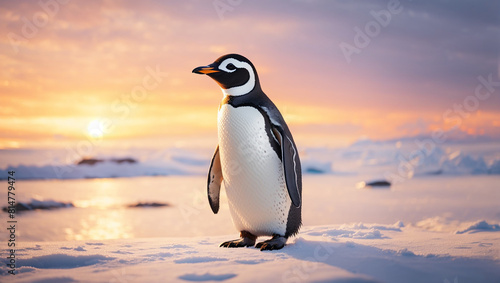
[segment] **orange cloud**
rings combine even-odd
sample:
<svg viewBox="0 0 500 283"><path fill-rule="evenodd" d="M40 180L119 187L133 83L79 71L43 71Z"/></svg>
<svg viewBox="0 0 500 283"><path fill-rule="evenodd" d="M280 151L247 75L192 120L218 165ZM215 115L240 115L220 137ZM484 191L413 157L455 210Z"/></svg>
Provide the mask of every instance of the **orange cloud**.
<svg viewBox="0 0 500 283"><path fill-rule="evenodd" d="M0 37L0 92L3 100L0 109L0 148L53 146L85 139L91 122L97 120L113 124L112 130L102 136L102 140L118 143L149 140L155 145L161 139L172 141L200 137L215 137L216 111L222 94L209 78L192 76L191 71L196 66L207 64L227 51L246 54L257 66L264 90L277 104L295 133L303 143L347 144L362 136L381 139L428 133L439 127L447 128L442 118L443 112L473 93L478 73L465 89L458 74L456 85L450 84L445 76L430 81L424 74L437 68L420 63L402 67L400 62L432 62L425 53L386 44L385 37L374 39L373 45L351 64L346 63L337 45L339 41L352 33L353 20L343 17L342 9L350 9L348 4L324 7L306 3L292 3L288 14L273 3L264 11L251 3L244 3L221 20L210 2L194 4L188 1L169 3L151 1L93 2L83 6L73 2L59 6L57 11L50 15L36 2L5 2L0 9L0 34L13 34L24 39L14 43L8 36ZM500 137L499 129L500 113L493 107L499 103L497 97L480 104L480 114L464 118L461 129L475 135L488 135ZM135 88L142 85L149 68L157 68L166 74L158 84L148 90L145 100L131 101L131 95ZM27 26L35 24L37 18L48 21L26 36ZM424 47L426 42L422 40L411 48ZM363 19L363 12L353 13ZM462 60L451 56L448 60ZM454 78L452 72L444 75ZM327 12L336 13L333 18Z"/></svg>

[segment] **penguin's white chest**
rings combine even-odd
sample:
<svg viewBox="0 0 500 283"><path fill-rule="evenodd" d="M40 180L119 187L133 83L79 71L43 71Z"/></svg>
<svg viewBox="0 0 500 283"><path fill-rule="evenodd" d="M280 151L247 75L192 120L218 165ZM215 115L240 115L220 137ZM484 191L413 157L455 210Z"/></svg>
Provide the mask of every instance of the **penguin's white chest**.
<svg viewBox="0 0 500 283"><path fill-rule="evenodd" d="M234 225L240 231L244 230L258 236L278 234L285 235L288 214L291 202L287 192L281 161L272 148L265 127L265 119L256 108L243 106L236 108L228 104L223 104L219 110L218 117L218 133L220 157L223 177L223 184L225 188Z"/></svg>

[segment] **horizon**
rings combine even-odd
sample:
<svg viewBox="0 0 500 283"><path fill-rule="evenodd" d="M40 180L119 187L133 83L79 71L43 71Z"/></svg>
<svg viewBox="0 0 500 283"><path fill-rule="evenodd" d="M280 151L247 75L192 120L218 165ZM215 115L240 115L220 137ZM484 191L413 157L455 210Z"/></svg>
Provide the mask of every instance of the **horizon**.
<svg viewBox="0 0 500 283"><path fill-rule="evenodd" d="M5 35L0 41L2 107L0 111L0 149L58 149L92 145L101 149L118 148L215 147L217 142L217 108L222 97L219 87L208 78L190 74L193 68L210 63L225 53L239 53L250 59L257 68L263 89L279 108L290 127L299 147L333 147L346 146L360 139L385 140L424 136L451 131L450 139L500 141L500 75L498 3L436 2L414 3L392 1L354 2L307 1L262 3L241 1L221 6L215 2L187 1L170 3L125 1L117 3L89 3L83 7L67 2L5 2L0 9L0 32Z"/></svg>

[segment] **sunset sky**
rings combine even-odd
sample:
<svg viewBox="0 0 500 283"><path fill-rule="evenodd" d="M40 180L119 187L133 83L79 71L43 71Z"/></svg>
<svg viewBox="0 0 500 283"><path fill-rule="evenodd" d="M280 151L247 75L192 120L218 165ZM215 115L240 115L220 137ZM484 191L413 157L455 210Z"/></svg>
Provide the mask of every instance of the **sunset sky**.
<svg viewBox="0 0 500 283"><path fill-rule="evenodd" d="M179 145L216 146L216 114L223 93L210 78L190 73L194 67L208 64L225 53L239 53L250 59L257 68L263 89L280 108L300 145L346 145L362 137L378 140L431 134L435 130L448 130L456 125L455 135L500 139L500 2L496 1L260 1L239 0L193 1L41 1L0 1L0 148L47 148L71 145L83 140L94 140L105 146L138 146L153 147Z"/></svg>

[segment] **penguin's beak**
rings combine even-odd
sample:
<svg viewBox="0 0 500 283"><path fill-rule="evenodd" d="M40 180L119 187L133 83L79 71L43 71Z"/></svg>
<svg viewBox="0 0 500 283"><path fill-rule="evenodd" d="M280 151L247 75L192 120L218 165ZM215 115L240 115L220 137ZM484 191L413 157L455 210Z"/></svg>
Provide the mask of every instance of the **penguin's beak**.
<svg viewBox="0 0 500 283"><path fill-rule="evenodd" d="M212 64L212 65L205 66L201 66L194 69L193 70L192 72L194 73L201 74L207 74L219 72L221 71L217 69L217 67Z"/></svg>

